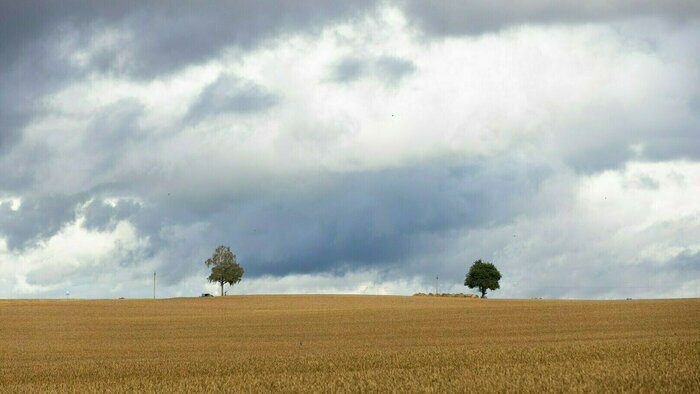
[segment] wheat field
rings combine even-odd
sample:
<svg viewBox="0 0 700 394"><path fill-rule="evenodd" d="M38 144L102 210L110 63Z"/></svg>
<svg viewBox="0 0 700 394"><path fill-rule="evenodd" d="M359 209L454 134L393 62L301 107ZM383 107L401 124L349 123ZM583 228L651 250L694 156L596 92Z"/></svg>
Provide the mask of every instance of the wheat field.
<svg viewBox="0 0 700 394"><path fill-rule="evenodd" d="M0 300L0 392L479 392L700 392L700 299L595 301L516 300L383 296L304 295L275 295L149 300Z"/></svg>

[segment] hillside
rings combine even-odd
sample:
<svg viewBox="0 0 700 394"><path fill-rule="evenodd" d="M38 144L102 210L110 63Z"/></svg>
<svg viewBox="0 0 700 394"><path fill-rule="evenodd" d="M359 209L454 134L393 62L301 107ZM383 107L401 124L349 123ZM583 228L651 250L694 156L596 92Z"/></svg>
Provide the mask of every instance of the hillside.
<svg viewBox="0 0 700 394"><path fill-rule="evenodd" d="M319 295L274 295L150 300L0 300L0 392L55 391L275 391L475 391L649 391L700 392L700 299L596 301L516 300L420 297Z"/></svg>

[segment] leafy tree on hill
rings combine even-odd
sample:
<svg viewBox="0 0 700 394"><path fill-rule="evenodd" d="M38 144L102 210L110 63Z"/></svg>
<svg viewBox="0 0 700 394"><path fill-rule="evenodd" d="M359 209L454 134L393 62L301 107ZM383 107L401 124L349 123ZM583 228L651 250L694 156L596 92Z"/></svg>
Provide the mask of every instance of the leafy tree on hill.
<svg viewBox="0 0 700 394"><path fill-rule="evenodd" d="M216 248L214 254L210 258L205 261L206 266L211 268L211 273L208 278L209 282L215 283L219 283L221 288L221 295L224 295L223 287L225 283L227 283L232 286L234 284L240 282L244 272L243 268L236 262L236 257L231 251L229 247L221 245Z"/></svg>
<svg viewBox="0 0 700 394"><path fill-rule="evenodd" d="M477 288L481 293L481 298L486 298L486 293L488 289L493 290L500 289L499 280L501 279L501 275L497 268L490 262L483 262L480 260L475 261L466 275L464 285L470 288Z"/></svg>

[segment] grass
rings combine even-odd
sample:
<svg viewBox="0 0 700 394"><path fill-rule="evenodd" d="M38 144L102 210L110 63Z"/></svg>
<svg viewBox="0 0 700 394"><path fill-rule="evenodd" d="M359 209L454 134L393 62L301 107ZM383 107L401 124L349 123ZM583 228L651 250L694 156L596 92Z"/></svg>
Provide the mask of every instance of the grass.
<svg viewBox="0 0 700 394"><path fill-rule="evenodd" d="M700 299L600 301L516 300L384 296L282 295L150 300L0 300L0 392L117 392L132 391L193 392L249 392L272 391L297 392L534 392L544 391L589 392L700 392Z"/></svg>

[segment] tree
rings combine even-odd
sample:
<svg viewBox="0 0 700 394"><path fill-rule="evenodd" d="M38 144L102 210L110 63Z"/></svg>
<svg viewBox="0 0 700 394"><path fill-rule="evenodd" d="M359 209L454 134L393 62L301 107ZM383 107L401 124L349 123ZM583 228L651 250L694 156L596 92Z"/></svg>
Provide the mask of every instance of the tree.
<svg viewBox="0 0 700 394"><path fill-rule="evenodd" d="M211 273L208 278L208 281L214 283L219 283L221 288L221 295L224 295L223 287L226 282L231 286L240 281L244 273L243 269L236 261L236 257L231 251L229 247L221 245L216 248L214 254L210 258L205 261L206 266L211 268Z"/></svg>
<svg viewBox="0 0 700 394"><path fill-rule="evenodd" d="M464 285L470 288L478 288L481 293L481 298L486 298L486 293L487 289L493 290L500 289L499 280L501 279L501 275L497 268L491 262L483 262L480 260L476 260L473 264L466 275Z"/></svg>

